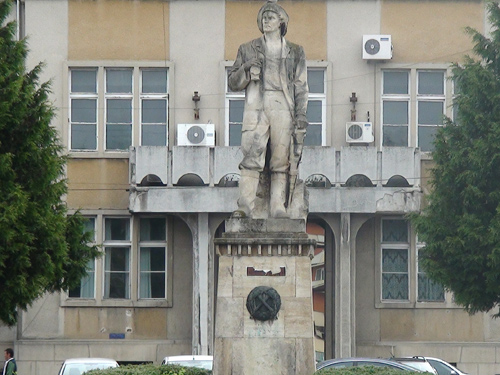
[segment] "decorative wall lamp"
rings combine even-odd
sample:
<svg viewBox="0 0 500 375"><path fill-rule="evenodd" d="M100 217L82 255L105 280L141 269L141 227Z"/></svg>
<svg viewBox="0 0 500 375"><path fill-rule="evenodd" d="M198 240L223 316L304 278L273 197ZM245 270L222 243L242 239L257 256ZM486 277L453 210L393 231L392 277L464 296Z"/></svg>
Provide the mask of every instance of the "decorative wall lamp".
<svg viewBox="0 0 500 375"><path fill-rule="evenodd" d="M199 118L199 113L198 102L200 101L201 97L198 93L198 91L194 91L194 96L193 94L192 99L194 103L194 119L198 120Z"/></svg>

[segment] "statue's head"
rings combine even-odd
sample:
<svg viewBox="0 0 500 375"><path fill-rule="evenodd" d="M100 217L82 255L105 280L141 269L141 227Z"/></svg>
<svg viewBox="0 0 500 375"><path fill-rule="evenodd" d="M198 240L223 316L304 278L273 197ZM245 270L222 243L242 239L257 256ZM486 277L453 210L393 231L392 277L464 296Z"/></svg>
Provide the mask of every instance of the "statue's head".
<svg viewBox="0 0 500 375"><path fill-rule="evenodd" d="M289 19L288 15L284 9L274 1L269 0L262 6L258 13L257 21L259 29L264 34L262 22L262 18L265 12L273 12L278 15L281 22L280 28L281 32L281 36L285 35L287 31L287 27Z"/></svg>

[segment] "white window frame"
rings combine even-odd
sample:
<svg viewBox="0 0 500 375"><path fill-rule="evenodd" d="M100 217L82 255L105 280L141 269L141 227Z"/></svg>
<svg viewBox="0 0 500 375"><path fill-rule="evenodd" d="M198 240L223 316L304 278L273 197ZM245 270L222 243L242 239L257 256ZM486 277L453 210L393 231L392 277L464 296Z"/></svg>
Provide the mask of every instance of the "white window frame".
<svg viewBox="0 0 500 375"><path fill-rule="evenodd" d="M167 68L146 68L144 67L139 69L140 73L139 74L139 144L143 146L143 127L151 125L164 125L166 129L165 134L166 134L165 145L163 146L168 146L169 128L168 124L169 102L169 94L168 96L170 80L169 77L169 72ZM142 119L142 115L143 111L142 108L143 100L151 100L166 101L166 123L150 124L144 125ZM166 93L143 93L143 75L144 71L155 71L166 69L167 80L166 85Z"/></svg>
<svg viewBox="0 0 500 375"><path fill-rule="evenodd" d="M381 133L380 142L380 147L408 147L411 143L411 100L412 84L411 71L407 69L382 69L381 91L380 114ZM407 117L408 121L407 128L407 141L406 145L398 146L386 146L383 144L384 134L384 127L387 126L389 127L394 126L401 126L404 124L392 124L384 125L384 102L406 102L408 110ZM386 72L402 72L407 73L408 81L408 90L407 94L384 94L384 90L385 82L384 80Z"/></svg>
<svg viewBox="0 0 500 375"><path fill-rule="evenodd" d="M445 301L420 301L418 298L418 251L425 245L419 241L414 229L409 221L403 215L380 216L376 222L376 240L378 244L378 248L375 265L375 276L377 281L375 287L376 297L375 308L411 308L424 309L428 308L432 309L437 308L452 308L463 309L453 302L453 297L452 293L445 290ZM383 220L402 220L407 221L408 225L408 285L409 289L408 300L398 300L382 299L382 254L383 248L401 248L403 243L382 243L382 230Z"/></svg>
<svg viewBox="0 0 500 375"><path fill-rule="evenodd" d="M96 67L70 67L69 70L68 85L69 97L68 108L69 106L68 123L68 131L69 135L68 142L70 152L96 152L99 147L99 81L98 76L99 72ZM90 123L73 123L72 118L72 104L73 100L95 100L96 106L96 116L95 120L96 138L96 149L74 149L72 143L72 135L73 125L82 124L80 125L86 124L87 126L91 126ZM79 93L73 93L71 89L72 85L73 71L83 71L81 70L92 71L96 72L96 93Z"/></svg>
<svg viewBox="0 0 500 375"><path fill-rule="evenodd" d="M161 217L150 216L146 217L139 217L139 230L138 247L137 245L138 253L138 290L137 294L139 300L167 300L169 295L168 291L169 283L169 266L168 237L168 221L166 217ZM144 271L141 269L142 249L143 247L148 248L162 248L164 252L165 257L165 261L163 274L165 275L164 296L162 297L145 297L141 296L141 281L143 273L161 273L161 271ZM156 218L164 219L165 225L165 240L151 240L147 241L140 238L140 225L142 224L142 220L153 219Z"/></svg>
<svg viewBox="0 0 500 375"><path fill-rule="evenodd" d="M69 157L84 158L129 158L129 149L120 150L114 149L106 150L106 117L105 69L124 69L128 68L133 70L132 115L132 135L131 146L142 145L141 138L141 75L143 70L166 69L167 73L167 88L168 92L164 96L167 103L167 135L166 148L171 143L169 138L174 134L170 129L171 123L170 119L175 115L175 110L170 107L170 97L174 91L174 82L172 78L174 74L174 68L173 63L164 61L132 61L126 62L106 60L104 61L69 61L65 63L65 79L67 84L63 86L63 91L64 102L62 110L62 116L67 122L62 134L65 145L69 152ZM95 150L87 150L71 149L71 91L71 69L97 69L97 146Z"/></svg>
<svg viewBox="0 0 500 375"><path fill-rule="evenodd" d="M447 102L446 98L447 88L446 82L447 80L446 69L417 69L416 72L416 133L416 143L417 147L420 147L419 134L420 127L429 127L438 128L444 126L443 124L427 125L420 124L419 117L419 106L421 102L427 102L442 103L443 110L442 115L445 116L446 114ZM436 73L443 73L443 94L421 94L418 92L419 88L419 83L420 73L427 73L425 72ZM423 151L426 152L433 152L431 151Z"/></svg>
<svg viewBox="0 0 500 375"><path fill-rule="evenodd" d="M136 91L134 82L135 74L133 67L104 67L104 143L103 147L105 152L128 152L130 146L135 146L134 139L134 118L136 105L135 104L134 95ZM107 135L108 125L114 125L112 124L108 124L108 100L117 100L130 101L131 109L130 117L131 121L130 125L131 129L131 144L125 149L116 149L107 147L107 143L108 139ZM131 93L111 93L107 91L107 75L110 70L117 71L115 70L131 71ZM121 124L118 126L126 126Z"/></svg>
<svg viewBox="0 0 500 375"><path fill-rule="evenodd" d="M312 65L311 63L308 63L308 72L311 70L323 70L324 89L323 93L313 93L309 92L308 101L321 101L322 112L321 133L321 145L316 146L326 146L326 120L327 110L326 112L327 104L327 99L328 81L327 77L328 71L327 66L321 65L316 66L316 64Z"/></svg>
<svg viewBox="0 0 500 375"><path fill-rule="evenodd" d="M132 222L131 217L117 216L105 216L103 219L103 238L104 260L102 286L102 295L104 300L131 300L132 298L131 292L132 288L132 256L133 258L132 249L132 240L133 236L132 227ZM116 271L122 273L128 273L128 285L125 291L126 296L123 298L106 297L106 281L108 272L111 275L114 271L107 271L105 266L106 262L106 248L128 248L128 270ZM106 240L106 219L121 219L128 220L129 232L129 238L122 240Z"/></svg>
<svg viewBox="0 0 500 375"><path fill-rule="evenodd" d="M380 228L380 263L379 267L380 271L380 277L379 281L380 285L380 293L379 297L382 302L398 303L401 302L409 302L411 298L411 278L410 274L411 264L411 258L410 245L411 237L410 226L407 220L403 218L397 217L385 217L387 218L382 218ZM394 249L407 251L407 266L406 273L408 280L408 289L407 291L408 299L383 299L383 277L384 273L383 268L383 253L385 249L389 250ZM407 234L408 242L383 242L383 221L396 220L406 221L407 229Z"/></svg>

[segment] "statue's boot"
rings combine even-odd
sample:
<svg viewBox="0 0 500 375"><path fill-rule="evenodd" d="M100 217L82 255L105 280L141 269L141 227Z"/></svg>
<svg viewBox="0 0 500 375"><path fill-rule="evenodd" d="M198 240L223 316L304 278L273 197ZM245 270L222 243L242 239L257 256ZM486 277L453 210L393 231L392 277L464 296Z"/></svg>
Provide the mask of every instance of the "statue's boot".
<svg viewBox="0 0 500 375"><path fill-rule="evenodd" d="M254 209L255 202L259 181L260 173L257 171L245 170L241 170L241 174L239 182L239 189L238 210L233 213L232 217L250 217Z"/></svg>
<svg viewBox="0 0 500 375"><path fill-rule="evenodd" d="M272 173L271 178L270 204L270 213L272 217L279 218L288 217L285 206L286 193L287 181L287 173Z"/></svg>

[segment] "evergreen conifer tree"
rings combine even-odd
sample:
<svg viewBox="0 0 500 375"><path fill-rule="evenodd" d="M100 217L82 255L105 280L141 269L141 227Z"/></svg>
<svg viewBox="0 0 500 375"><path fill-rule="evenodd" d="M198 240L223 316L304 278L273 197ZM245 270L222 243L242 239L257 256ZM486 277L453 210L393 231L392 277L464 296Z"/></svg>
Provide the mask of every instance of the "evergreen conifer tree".
<svg viewBox="0 0 500 375"><path fill-rule="evenodd" d="M433 157L435 165L431 173L432 190L428 197L428 204L421 213L412 217L420 240L427 244L420 256L423 268L432 279L443 284L445 288L453 292L455 302L462 306L470 313L485 312L497 307L500 302L500 7L495 1L487 4L489 17L492 27L490 38L473 29L466 28L474 43L474 56L465 56L463 63L452 64L452 76L455 86L456 97L454 101L456 115L454 121L446 118L445 125L436 136Z"/></svg>
<svg viewBox="0 0 500 375"><path fill-rule="evenodd" d="M88 261L96 257L99 250L94 246L87 246L91 233L85 233L85 219L79 214L69 215L62 199L67 191L67 184L64 178L65 157L61 155L63 149L58 139L56 131L50 124L54 116L54 109L49 101L50 83L39 83L39 75L42 69L41 63L30 71L26 71L25 62L28 51L26 40L16 41L16 23L6 21L12 6L11 0L0 0L0 286L0 320L11 326L17 321L17 308L25 309L36 299L45 293L70 288L77 285L85 273Z"/></svg>

